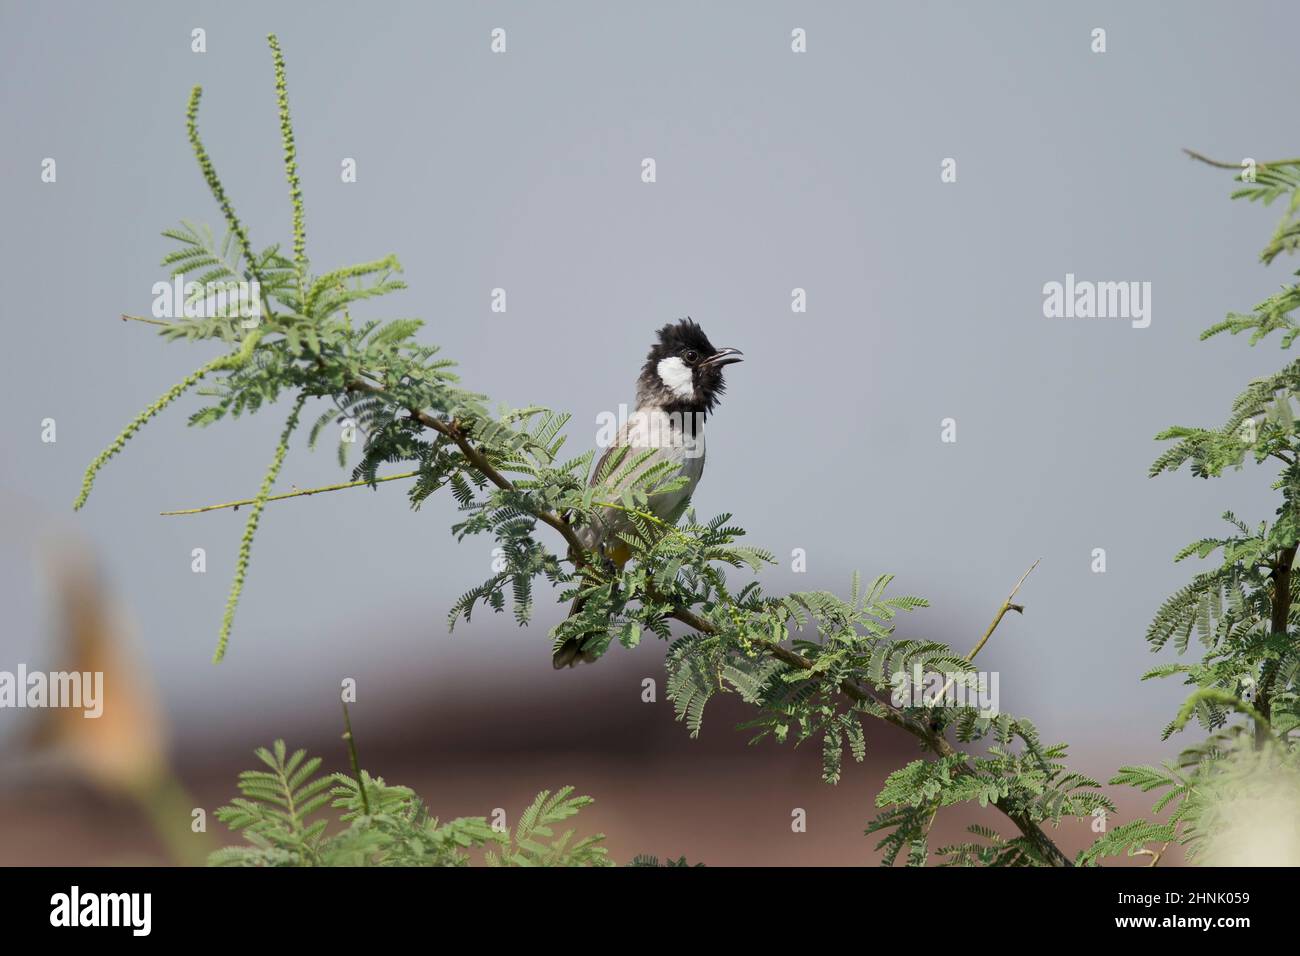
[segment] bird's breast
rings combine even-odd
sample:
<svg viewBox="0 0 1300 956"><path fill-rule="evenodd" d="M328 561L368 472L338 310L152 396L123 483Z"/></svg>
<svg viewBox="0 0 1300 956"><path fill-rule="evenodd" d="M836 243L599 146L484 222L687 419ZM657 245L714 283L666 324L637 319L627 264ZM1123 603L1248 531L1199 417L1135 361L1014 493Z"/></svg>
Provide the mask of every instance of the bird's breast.
<svg viewBox="0 0 1300 956"><path fill-rule="evenodd" d="M649 503L650 510L661 518L668 518L694 491L703 473L705 461L705 441L701 423L683 423L682 416L655 409L640 409L630 417L626 440L633 456L652 448L653 452L638 473L667 461L676 466L674 475L685 478L686 482L679 489L651 496Z"/></svg>

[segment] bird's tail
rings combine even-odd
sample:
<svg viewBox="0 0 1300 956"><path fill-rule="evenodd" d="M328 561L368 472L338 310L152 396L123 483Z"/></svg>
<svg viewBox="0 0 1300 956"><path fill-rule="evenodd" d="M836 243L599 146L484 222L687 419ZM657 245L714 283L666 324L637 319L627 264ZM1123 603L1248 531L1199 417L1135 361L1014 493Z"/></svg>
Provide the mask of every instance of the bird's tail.
<svg viewBox="0 0 1300 956"><path fill-rule="evenodd" d="M575 666L580 662L592 663L600 656L590 647L590 641L594 636L590 631L568 639L557 649L553 652L553 668L558 669ZM602 549L607 573L616 574L624 568L632 556L630 547L624 542L616 541ZM568 615L570 619L581 612L586 603L586 599L580 592L574 599ZM618 586L616 581L611 592L611 597L616 596L618 592Z"/></svg>
<svg viewBox="0 0 1300 956"><path fill-rule="evenodd" d="M592 633L588 632L568 639L553 654L553 668L558 669L575 666L580 662L590 663L595 661L599 655L590 647ZM631 551L626 545L620 542L606 551L607 570L616 573L622 570L631 557ZM581 612L586 603L586 599L580 592L574 599L567 618L571 618ZM617 581L613 587L611 597L616 596L618 592Z"/></svg>
<svg viewBox="0 0 1300 956"><path fill-rule="evenodd" d="M584 634L567 639L553 654L553 668L558 670L567 667L574 667L580 662L592 663L596 659L596 655L584 647L588 634ZM580 613L585 604L585 598L581 594L574 599L567 618L571 618Z"/></svg>

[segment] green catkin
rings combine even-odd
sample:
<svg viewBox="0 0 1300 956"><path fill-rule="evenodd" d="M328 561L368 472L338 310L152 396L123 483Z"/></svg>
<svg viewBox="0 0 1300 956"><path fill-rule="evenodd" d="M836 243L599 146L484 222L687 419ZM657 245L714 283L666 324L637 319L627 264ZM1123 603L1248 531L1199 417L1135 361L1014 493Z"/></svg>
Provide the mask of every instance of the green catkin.
<svg viewBox="0 0 1300 956"><path fill-rule="evenodd" d="M269 34L267 39L273 55L276 90L285 171L293 210L293 251L298 280L300 301L305 298L307 269L305 227L305 217L302 192L297 172L296 157L296 148L289 108L285 64L276 34Z"/></svg>
<svg viewBox="0 0 1300 956"><path fill-rule="evenodd" d="M197 122L199 106L202 94L202 87L197 85L192 89L187 109L187 133L189 141L206 183L217 202L229 227L235 235L250 272L261 284L265 285L256 269L256 258L244 226L236 215L199 136Z"/></svg>
<svg viewBox="0 0 1300 956"><path fill-rule="evenodd" d="M213 663L221 662L226 652L235 612L243 590L253 542L263 509L270 495L287 453L290 436L296 428L306 396L301 394L296 401L282 433L270 466L264 477L257 496L253 502L241 541L236 563L235 573L223 616L216 649L213 656Z"/></svg>
<svg viewBox="0 0 1300 956"><path fill-rule="evenodd" d="M215 362L202 367L174 386L156 401L141 412L130 422L108 447L91 462L84 473L80 492L73 505L73 511L80 510L84 505L92 489L97 474L106 463L123 449L126 444L143 426L186 391L206 376L215 366Z"/></svg>
<svg viewBox="0 0 1300 956"><path fill-rule="evenodd" d="M99 471L110 459L121 451L129 440L154 417L211 372L240 367L249 359L261 335L261 330L256 330L245 337L240 349L237 353L222 356L203 366L170 389L156 401L139 413L114 440L111 444L92 461L84 473L80 492L73 505L73 511L81 510L87 500Z"/></svg>

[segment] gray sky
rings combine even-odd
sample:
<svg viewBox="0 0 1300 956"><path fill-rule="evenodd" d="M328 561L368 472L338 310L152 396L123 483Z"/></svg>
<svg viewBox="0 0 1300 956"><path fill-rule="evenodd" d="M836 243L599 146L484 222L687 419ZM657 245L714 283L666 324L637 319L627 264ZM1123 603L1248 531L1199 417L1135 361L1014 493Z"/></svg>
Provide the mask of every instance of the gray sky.
<svg viewBox="0 0 1300 956"><path fill-rule="evenodd" d="M1185 160L1184 145L1230 160L1293 156L1294 4L815 3L27 4L0 3L0 198L6 412L3 418L0 668L38 662L44 595L27 562L32 542L60 527L88 536L133 615L175 721L195 729L236 709L289 709L348 674L404 672L410 682L508 661L524 681L601 680L551 674L546 631L561 611L546 605L528 630L487 615L449 638L443 618L452 599L490 572L490 541L453 542L449 498L411 514L396 486L272 505L261 526L227 664L208 664L245 514L160 518L157 511L252 495L268 462L284 416L278 412L197 432L184 427L193 397L155 421L104 472L85 512L69 513L83 467L135 413L213 353L116 321L119 312L147 312L167 244L157 233L183 217L220 225L183 135L188 88L204 84L201 131L256 246L289 238L266 32L278 32L288 63L313 266L319 271L396 252L411 288L370 313L425 318L424 337L461 362L465 383L502 401L571 410L574 453L594 441L596 414L631 399L637 369L657 325L689 313L717 343L745 350L709 434L709 466L695 503L704 516L726 509L783 563L763 577L775 588L846 587L852 570L897 573L899 588L935 603L906 626L966 650L1028 564L1044 560L1023 591L1026 617L1007 621L979 662L1001 672L1001 704L1083 751L1151 759L1182 689L1138 684L1151 659L1142 637L1153 610L1192 573L1169 559L1187 541L1219 530L1224 507L1253 522L1272 515L1267 474L1249 471L1216 482L1144 477L1164 425L1218 423L1241 384L1281 363L1275 347L1196 339L1202 327L1268 296L1288 274L1256 263L1277 212L1227 201L1231 176ZM1042 285L1066 277L1152 283L1152 324L1043 318ZM331 448L311 455L299 441L282 473L282 487L341 481ZM208 574L190 573L191 548L207 548ZM508 53L489 53L491 28L507 29ZM489 312L491 288L508 291L508 313ZM58 443L41 444L40 421L57 419ZM808 53L790 52L792 28L807 29ZM342 158L357 159L358 182L340 183ZM789 572L794 547L807 549L807 574ZM1108 573L1090 572L1092 548L1106 548ZM207 30L207 53L190 52L191 28ZM640 182L642 157L656 158L657 183ZM1107 53L1089 51L1092 28L1106 28ZM57 159L57 183L40 182L42 158ZM807 289L808 312L791 313L792 288ZM957 183L939 182L944 157L957 159ZM956 418L958 442L940 443L943 418ZM659 646L637 650L651 674Z"/></svg>

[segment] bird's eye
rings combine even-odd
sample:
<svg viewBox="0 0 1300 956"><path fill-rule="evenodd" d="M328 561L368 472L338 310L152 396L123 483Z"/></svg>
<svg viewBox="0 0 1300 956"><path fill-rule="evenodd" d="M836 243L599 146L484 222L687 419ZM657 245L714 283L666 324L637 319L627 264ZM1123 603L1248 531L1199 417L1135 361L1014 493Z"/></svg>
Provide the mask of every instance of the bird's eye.
<svg viewBox="0 0 1300 956"><path fill-rule="evenodd" d="M699 358L699 354L694 350L687 350L683 356L684 360L689 364L694 364Z"/></svg>

